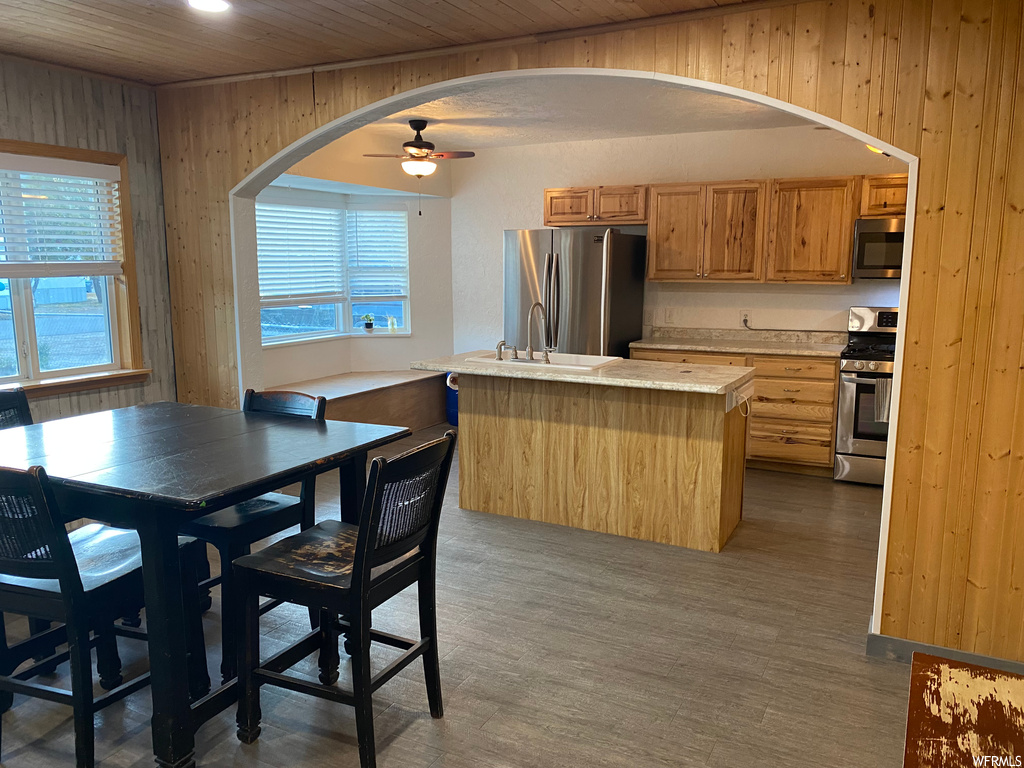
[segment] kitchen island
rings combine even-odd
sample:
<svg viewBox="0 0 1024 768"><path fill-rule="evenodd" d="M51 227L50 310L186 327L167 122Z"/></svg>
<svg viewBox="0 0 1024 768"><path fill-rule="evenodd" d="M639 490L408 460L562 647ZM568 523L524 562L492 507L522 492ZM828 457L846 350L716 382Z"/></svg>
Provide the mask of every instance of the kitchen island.
<svg viewBox="0 0 1024 768"><path fill-rule="evenodd" d="M459 490L461 507L714 552L720 551L741 518L746 410L742 403L752 386L753 368L620 360L590 371L535 364L469 360L489 354L480 351L412 363L412 369L459 373Z"/></svg>

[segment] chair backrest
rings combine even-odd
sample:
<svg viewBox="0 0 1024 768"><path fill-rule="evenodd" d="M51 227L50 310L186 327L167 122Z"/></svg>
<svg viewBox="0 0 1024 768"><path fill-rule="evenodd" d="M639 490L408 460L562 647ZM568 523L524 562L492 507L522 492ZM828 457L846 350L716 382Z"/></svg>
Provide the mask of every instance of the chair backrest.
<svg viewBox="0 0 1024 768"><path fill-rule="evenodd" d="M281 391L275 391L257 392L251 389L247 389L244 394L242 410L248 412L261 412L309 418L317 420L324 420L327 402L324 396L314 396L299 392Z"/></svg>
<svg viewBox="0 0 1024 768"><path fill-rule="evenodd" d="M33 420L24 388L19 387L14 389L0 391L0 429L5 429L11 427L27 426L33 424Z"/></svg>
<svg viewBox="0 0 1024 768"><path fill-rule="evenodd" d="M37 466L25 471L0 467L0 573L26 578L60 579L62 592L82 589L80 576L67 533L44 469Z"/></svg>
<svg viewBox="0 0 1024 768"><path fill-rule="evenodd" d="M445 493L456 442L456 432L449 430L444 436L391 459L377 457L372 461L361 517L353 569L353 587L367 582L372 568L406 555L418 546L432 558Z"/></svg>

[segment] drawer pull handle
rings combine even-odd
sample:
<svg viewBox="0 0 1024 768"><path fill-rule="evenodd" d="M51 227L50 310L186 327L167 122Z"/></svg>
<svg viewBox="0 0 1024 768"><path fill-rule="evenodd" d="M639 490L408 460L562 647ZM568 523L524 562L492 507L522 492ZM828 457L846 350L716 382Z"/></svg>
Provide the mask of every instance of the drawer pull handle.
<svg viewBox="0 0 1024 768"><path fill-rule="evenodd" d="M781 433L786 434L795 434L797 430L780 430Z"/></svg>
<svg viewBox="0 0 1024 768"><path fill-rule="evenodd" d="M788 367L788 366L784 368L784 370L789 371L800 371L803 369L800 367Z"/></svg>
<svg viewBox="0 0 1024 768"><path fill-rule="evenodd" d="M798 393L802 390L798 389L792 389L784 388L783 390L784 392L793 393Z"/></svg>

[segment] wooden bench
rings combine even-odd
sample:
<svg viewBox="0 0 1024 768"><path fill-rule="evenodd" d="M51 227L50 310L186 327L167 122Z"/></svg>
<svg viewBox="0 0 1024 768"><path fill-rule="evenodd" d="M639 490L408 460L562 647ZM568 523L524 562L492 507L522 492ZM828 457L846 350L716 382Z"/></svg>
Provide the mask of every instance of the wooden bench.
<svg viewBox="0 0 1024 768"><path fill-rule="evenodd" d="M417 371L376 371L350 373L280 385L272 388L279 391L296 391L327 398L326 419L403 426L416 430L443 423L447 420L445 405L445 374Z"/></svg>

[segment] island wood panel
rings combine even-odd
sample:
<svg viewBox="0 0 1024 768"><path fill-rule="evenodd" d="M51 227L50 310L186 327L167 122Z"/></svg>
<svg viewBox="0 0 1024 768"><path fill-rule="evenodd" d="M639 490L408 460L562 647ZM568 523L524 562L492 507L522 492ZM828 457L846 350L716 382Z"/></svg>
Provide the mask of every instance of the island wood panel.
<svg viewBox="0 0 1024 768"><path fill-rule="evenodd" d="M460 507L715 552L720 550L741 517L745 420L735 408L726 418L725 396L462 374L460 378Z"/></svg>
<svg viewBox="0 0 1024 768"><path fill-rule="evenodd" d="M170 334L170 289L168 285L155 94L151 90L29 63L0 59L0 139L103 151L126 155L132 233L134 248L142 362L152 373L142 381L78 391L64 390L60 394L31 397L30 406L35 422L155 401L175 399L174 367Z"/></svg>
<svg viewBox="0 0 1024 768"><path fill-rule="evenodd" d="M402 90L474 72L533 67L654 68L661 72L721 82L725 71L751 89L817 111L921 156L909 305L904 313L906 339L900 423L894 454L894 477L881 629L883 634L1024 660L1024 594L1011 563L1024 546L1024 516L1019 515L1024 432L1010 413L1024 413L1024 372L1021 367L1024 230L1024 109L1019 108L1021 7L1015 0L881 0L871 3L814 1L771 6L767 13L729 6L705 18L674 20L654 27L649 48L625 45L622 35L594 34L298 76L317 89L281 91L267 109L252 109L267 98L265 81L159 92L168 227L187 228L192 239L171 244L174 262L194 259L192 245L203 244L203 259L231 275L226 196L248 161L261 162L315 126ZM175 327L187 331L191 343L176 347L177 363L203 384L189 387L192 401L237 403L235 350L202 333L208 313L233 304L230 281L214 283L195 271L182 270L173 277ZM767 31L767 56L740 36L739 28ZM221 125L230 117L239 136L264 136L260 141L237 142ZM839 33L835 20L846 20L845 35ZM195 158L209 158L201 169Z"/></svg>

